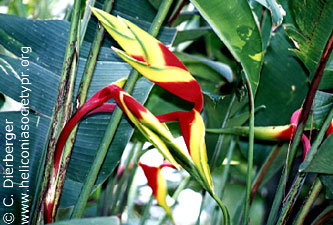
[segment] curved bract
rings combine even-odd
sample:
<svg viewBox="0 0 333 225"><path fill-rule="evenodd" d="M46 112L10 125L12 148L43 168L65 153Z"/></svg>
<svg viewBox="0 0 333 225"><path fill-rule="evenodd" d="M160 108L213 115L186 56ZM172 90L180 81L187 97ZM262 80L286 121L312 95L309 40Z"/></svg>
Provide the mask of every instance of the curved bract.
<svg viewBox="0 0 333 225"><path fill-rule="evenodd" d="M109 33L118 43L124 50L120 50L115 48L112 49L122 58L148 79L173 94L187 101L194 103L194 109L188 112L174 112L170 114L157 116L160 120L165 122L170 121L178 121L180 125L183 136L193 163L197 166L198 170L208 187L212 190L212 182L209 167L207 161L206 147L204 138L205 132L204 124L200 113L203 107L203 98L200 85L193 77L181 61L165 46L159 41L143 30L131 22L122 18L113 16L99 9L92 8L92 11Z"/></svg>
<svg viewBox="0 0 333 225"><path fill-rule="evenodd" d="M148 185L152 188L152 192L158 203L164 209L171 220L173 220L170 207L168 206L166 201L167 191L167 186L166 181L162 175L160 170L164 167L168 167L175 168L172 164L168 163L164 163L157 167L155 166L150 166L139 162L140 167L142 168L147 179Z"/></svg>
<svg viewBox="0 0 333 225"><path fill-rule="evenodd" d="M53 203L54 201L57 181L60 171L59 167L64 147L67 139L74 128L81 119L88 115L91 115L96 113L105 112L112 113L116 105L111 103L105 103L111 98L115 100L117 104L131 121L147 139L150 142L156 147L165 158L177 168L181 168L170 152L169 148L163 139L167 140L171 143L175 142L174 138L164 123L160 123L159 120L131 96L120 87L124 84L124 80L120 80L105 87L96 93L87 101L81 106L66 124L61 132L56 145L56 149L54 155L54 163L48 189L46 194L45 207L45 218L47 223L53 222L53 218L56 213L56 209ZM179 153L185 158L187 158L186 152L182 151L180 147L178 147Z"/></svg>

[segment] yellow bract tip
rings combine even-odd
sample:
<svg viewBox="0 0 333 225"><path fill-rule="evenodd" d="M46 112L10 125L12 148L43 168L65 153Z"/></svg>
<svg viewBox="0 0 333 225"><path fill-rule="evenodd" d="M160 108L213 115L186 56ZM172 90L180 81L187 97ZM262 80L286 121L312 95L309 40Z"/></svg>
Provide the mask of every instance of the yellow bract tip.
<svg viewBox="0 0 333 225"><path fill-rule="evenodd" d="M122 78L112 83L113 84L121 88L124 86L127 80L127 78L123 77L125 78Z"/></svg>

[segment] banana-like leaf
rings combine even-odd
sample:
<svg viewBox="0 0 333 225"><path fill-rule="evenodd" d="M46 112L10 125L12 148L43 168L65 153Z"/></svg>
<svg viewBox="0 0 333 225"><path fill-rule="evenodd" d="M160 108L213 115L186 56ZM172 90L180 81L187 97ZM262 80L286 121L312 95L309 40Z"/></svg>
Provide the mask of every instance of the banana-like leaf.
<svg viewBox="0 0 333 225"><path fill-rule="evenodd" d="M76 219L68 221L64 221L53 223L51 224L56 225L98 225L120 225L120 221L119 220L116 216L111 216L113 217L100 217L92 218Z"/></svg>
<svg viewBox="0 0 333 225"><path fill-rule="evenodd" d="M330 135L323 143L319 148L317 152L314 156L312 160L309 164L305 169L304 171L307 172L311 172L329 174L333 174L333 170L332 163L333 157L332 153L333 145L333 135Z"/></svg>
<svg viewBox="0 0 333 225"><path fill-rule="evenodd" d="M265 7L270 11L272 17L272 21L275 26L277 26L281 25L282 21L283 21L283 17L285 13L284 10L280 4L278 4L276 0L255 0L259 3Z"/></svg>
<svg viewBox="0 0 333 225"><path fill-rule="evenodd" d="M278 27L273 34L268 46L264 61L260 83L261 84L258 90L255 102L256 106L265 105L266 109L261 111L256 114L256 126L283 125L289 123L290 115L296 110L300 108L303 100L305 98L308 87L307 82L307 74L302 65L295 57L293 53L289 50L292 46L282 27Z"/></svg>
<svg viewBox="0 0 333 225"><path fill-rule="evenodd" d="M196 7L200 13L207 21L215 32L228 48L238 62L239 60L242 65L244 70L250 81L252 90L255 93L258 87L263 56L263 50L261 36L255 20L253 16L252 11L247 0L235 0L231 1L227 0L219 1L221 0L213 0L209 1L203 0L190 0Z"/></svg>
<svg viewBox="0 0 333 225"><path fill-rule="evenodd" d="M319 0L303 0L305 1L291 0L290 5L292 10L291 12L293 16L295 21L294 25L287 26L286 30L289 36L294 42L297 49L293 50L301 60L302 60L309 71L313 74L321 57L324 48L332 32L333 26L333 1Z"/></svg>

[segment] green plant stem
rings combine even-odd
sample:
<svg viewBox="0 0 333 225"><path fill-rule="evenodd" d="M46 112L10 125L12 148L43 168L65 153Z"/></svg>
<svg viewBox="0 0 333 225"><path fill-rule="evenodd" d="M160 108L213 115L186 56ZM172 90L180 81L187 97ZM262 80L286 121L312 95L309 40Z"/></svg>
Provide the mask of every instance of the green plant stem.
<svg viewBox="0 0 333 225"><path fill-rule="evenodd" d="M229 174L231 159L232 159L233 151L235 147L235 141L233 140L231 140L231 143L230 143L227 155L227 164L226 164L222 175L221 182L219 197L222 198Z"/></svg>
<svg viewBox="0 0 333 225"><path fill-rule="evenodd" d="M295 202L299 194L303 184L306 178L307 173L299 173L296 178L295 181L292 186L283 205L282 211L281 212L281 216L280 216L278 221L277 224L278 225L286 224L291 211L291 209Z"/></svg>
<svg viewBox="0 0 333 225"><path fill-rule="evenodd" d="M87 61L80 84L76 101L77 108L81 106L86 100L88 92L88 89L90 85L97 61L98 56L101 46L105 32L105 30L103 26L97 26L97 31L96 31L94 39L92 43ZM112 10L113 2L113 0L107 0L104 5L103 8L104 11L109 12ZM91 11L89 7L86 9L89 10L91 15Z"/></svg>
<svg viewBox="0 0 333 225"><path fill-rule="evenodd" d="M128 195L127 193L129 193L133 183L135 174L137 170L138 166L138 162L140 158L147 150L143 150L142 147L143 147L143 143L139 142L137 147L136 150L134 157L133 164L130 175L127 180L127 184L125 192L127 194L124 194L119 204L118 210L117 212L118 214L122 214L126 206ZM124 173L126 172L125 170Z"/></svg>
<svg viewBox="0 0 333 225"><path fill-rule="evenodd" d="M104 34L104 28L99 26L98 25L94 40L91 47L89 55L81 81L78 94L77 101L77 107L81 106L87 98L88 88L90 84L97 60L97 58L103 38ZM73 60L71 68L71 74L69 79L67 91L67 95L65 99L65 112L69 112L63 120L68 122L70 114L72 111L72 105L74 93L74 86L76 75L78 61L79 51L81 45L83 40L86 29L86 27L81 28L81 24L79 20L79 25L77 29L76 54L74 54ZM74 143L78 126L75 126L67 140L66 144L63 151L60 166L62 173L57 175L56 183L53 185L56 185L55 199L54 200L55 214L56 216L57 208L59 203L62 190L64 184L66 171L68 166ZM105 2L103 9L106 11L111 11L113 1L109 0ZM91 12L86 11L83 20L84 24L83 26L87 26L88 21L90 17ZM90 11L89 6L85 9ZM80 44L78 43L80 40Z"/></svg>
<svg viewBox="0 0 333 225"><path fill-rule="evenodd" d="M246 85L248 90L249 102L250 111L249 130L249 138L248 159L248 163L247 172L246 185L245 206L244 211L243 224L245 225L248 223L250 207L251 185L252 187L251 181L252 183L252 177L253 157L254 137L254 98L249 80L248 78L246 81Z"/></svg>
<svg viewBox="0 0 333 225"><path fill-rule="evenodd" d="M223 194L225 189L229 174L230 166L231 161L232 157L236 142L235 142L232 138L227 153L227 162L224 168L221 180L219 183L222 184L218 187L219 191L219 198L221 199L223 198ZM216 209L214 208L212 212L212 221L214 221L217 223L211 223L214 224L220 224L217 222L221 221L221 217L216 213Z"/></svg>
<svg viewBox="0 0 333 225"><path fill-rule="evenodd" d="M290 154L287 155L287 162L281 177L278 190L279 192L276 193L271 212L269 216L268 224L274 224L275 219L279 210L280 202L281 202L286 181L289 175L291 165L296 154L297 147L299 143L313 103L316 92L321 80L326 65L330 57L331 53L333 49L333 31L324 49L313 79L312 80L310 88L305 99L296 132L293 138L291 146ZM316 152L318 147L321 142L328 125L325 127L324 125L326 124L330 114L326 117L325 121L310 150ZM283 207L282 212L286 211L287 213L291 209L292 204L287 204ZM286 217L283 213L278 220L284 222ZM291 203L295 199L290 198L289 198ZM294 198L298 197L294 194Z"/></svg>
<svg viewBox="0 0 333 225"><path fill-rule="evenodd" d="M163 0L155 17L149 29L148 33L155 37L157 36L162 25L166 17L173 2L173 0Z"/></svg>
<svg viewBox="0 0 333 225"><path fill-rule="evenodd" d="M99 147L94 161L85 181L80 194L77 204L76 204L72 213L71 218L78 218L82 217L87 202L93 187L96 181L98 174L106 155L111 142L112 142L114 136L121 119L122 113L121 108L117 107L114 112L108 125L101 143ZM168 12L172 2L172 0L164 0L161 5L157 14L149 30L151 35L156 36ZM126 83L124 89L126 92L131 93L139 76L138 72L132 70Z"/></svg>
<svg viewBox="0 0 333 225"><path fill-rule="evenodd" d="M143 214L142 214L139 225L145 225L147 220L149 217L149 211L150 209L154 198L152 194L148 202L144 208Z"/></svg>
<svg viewBox="0 0 333 225"><path fill-rule="evenodd" d="M268 225L272 225L275 224L275 219L279 211L281 202L283 197L285 188L286 180L289 176L290 172L290 168L294 159L296 155L298 145L301 139L301 135L303 132L303 127L299 126L297 129L293 139L293 141L290 148L289 153L287 156L287 160L286 164L283 169L282 173L278 186L273 202L272 206L267 223Z"/></svg>
<svg viewBox="0 0 333 225"><path fill-rule="evenodd" d="M281 147L279 144L278 146L274 148L274 149L269 155L262 166L255 178L252 184L252 188L250 201L252 202L258 189L262 183L263 180L270 167L278 154L281 148ZM233 221L238 221L237 225L241 223L241 218L243 210L243 203L245 200L245 195L244 193L241 197L241 201L238 202L236 209L236 213L234 214Z"/></svg>
<svg viewBox="0 0 333 225"><path fill-rule="evenodd" d="M210 193L214 200L216 201L223 213L223 224L226 225L230 225L230 216L228 211L226 207L215 193Z"/></svg>
<svg viewBox="0 0 333 225"><path fill-rule="evenodd" d="M302 187L302 185L307 174L303 172L299 172L296 181L292 184L291 190L287 197L284 205L282 209L278 224L286 224L289 215L292 209L294 202L295 202L299 192ZM313 143L309 152L317 152L317 150L325 135L325 133L333 117L333 106L330 111L326 117L322 126L314 142Z"/></svg>
<svg viewBox="0 0 333 225"><path fill-rule="evenodd" d="M105 133L97 151L94 161L85 181L81 191L79 197L78 201L73 210L71 218L78 218L82 217L87 202L93 187L97 179L98 174L106 156L109 146L115 134L117 128L122 116L122 111L118 106L113 113L110 121L106 129ZM125 89L127 92L131 92L138 77L138 73L136 71L132 70L129 77L128 81L126 83Z"/></svg>
<svg viewBox="0 0 333 225"><path fill-rule="evenodd" d="M128 185L129 177L133 177L130 175L134 175L134 174L136 170L133 170L131 174L128 173L130 169L130 164L132 161L134 154L141 150L142 150L143 145L144 144L140 142L135 144L134 144L124 164L124 170L120 176L121 177L117 177L118 180L117 185L117 189L114 197L113 202L111 205L111 215L115 215L118 209L118 202L121 197L127 195L127 186L125 189L125 185L129 186ZM135 157L134 159L136 160L137 158ZM133 162L136 163L136 162L137 161Z"/></svg>
<svg viewBox="0 0 333 225"><path fill-rule="evenodd" d="M305 202L297 216L297 218L295 222L292 224L296 225L300 225L304 224L305 219L309 212L318 195L322 189L323 186L319 178L317 177L308 197L305 201Z"/></svg>
<svg viewBox="0 0 333 225"><path fill-rule="evenodd" d="M86 32L88 25L89 21L91 17L92 12L91 11L90 6L94 6L95 2L95 0L86 0L86 4L83 17L81 23L81 27L80 32L81 34L80 45L82 45L84 39L84 35ZM113 1L109 1L107 2L111 2L111 6ZM109 3L104 3L107 4Z"/></svg>
<svg viewBox="0 0 333 225"><path fill-rule="evenodd" d="M216 144L214 150L213 156L210 165L211 163L210 168L213 170L216 166L216 164L221 151L223 142L225 135L223 135L219 134L217 143ZM226 124L230 117L232 107L235 100L236 96L234 93L230 102L227 110L226 113L225 117L221 125L221 129L225 128Z"/></svg>
<svg viewBox="0 0 333 225"><path fill-rule="evenodd" d="M78 62L78 52L77 53L74 57L71 70L71 77L69 83L68 94L66 98L65 105L66 109L68 112L72 112L74 89L76 75ZM54 185L56 186L56 190L54 198L54 218L56 215L57 211L63 186L65 181L65 173L63 172L59 172L57 175L56 183ZM70 153L72 148L74 144L74 138L70 137L65 145L60 164L60 169L59 171L66 171L68 166ZM68 121L69 117L69 114L67 114L68 118L65 118L65 121ZM76 50L79 51L79 47Z"/></svg>
<svg viewBox="0 0 333 225"><path fill-rule="evenodd" d="M45 162L44 177L41 185L40 200L37 206L35 211L38 212L38 216L37 213L32 220L34 222L41 221L42 213L41 209L45 199L45 193L47 189L48 183L50 179L50 174L52 170L53 162L53 157L55 149L56 143L57 138L65 122L65 118L68 118L71 112L71 111L66 110L65 101L67 98L69 93L68 92L70 81L75 74L73 73L71 76L71 69L76 49L76 44L77 40L80 17L80 0L76 0L74 3L74 9L69 31L68 37L62 69L59 82L58 93L55 106L53 110L53 118L51 123L52 125L48 136L50 141L47 146L47 151Z"/></svg>

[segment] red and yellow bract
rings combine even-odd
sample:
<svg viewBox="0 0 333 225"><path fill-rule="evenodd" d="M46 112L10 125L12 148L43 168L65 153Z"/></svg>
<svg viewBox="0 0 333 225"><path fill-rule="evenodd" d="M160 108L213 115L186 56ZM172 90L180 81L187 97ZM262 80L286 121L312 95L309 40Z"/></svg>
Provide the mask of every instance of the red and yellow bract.
<svg viewBox="0 0 333 225"><path fill-rule="evenodd" d="M99 9L92 8L92 11L111 36L116 40L123 50L112 48L119 56L131 65L140 73L148 79L164 89L181 98L194 104L194 108L188 112L174 112L164 115L157 116L162 122L173 121L179 121L182 133L190 155L193 162L197 167L202 177L212 190L212 182L209 167L207 161L206 147L204 138L205 134L205 127L200 113L203 107L203 98L200 85L193 77L181 61L165 46L159 41L143 30L131 22L122 18L113 16Z"/></svg>
<svg viewBox="0 0 333 225"><path fill-rule="evenodd" d="M159 166L150 166L139 162L139 164L143 170L145 175L147 179L148 185L152 188L152 192L158 203L166 212L168 216L172 219L171 208L167 205L166 201L167 191L167 186L166 181L162 175L160 170L164 167L168 167L175 168L172 164L168 163L164 163Z"/></svg>

